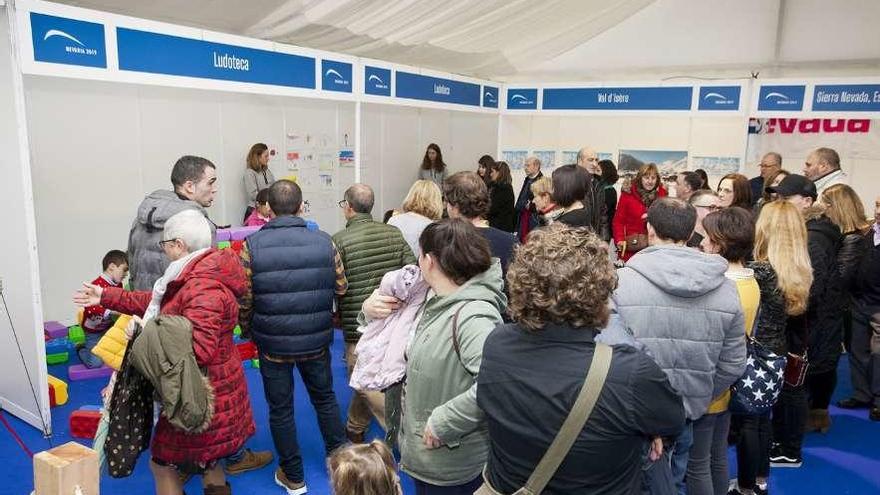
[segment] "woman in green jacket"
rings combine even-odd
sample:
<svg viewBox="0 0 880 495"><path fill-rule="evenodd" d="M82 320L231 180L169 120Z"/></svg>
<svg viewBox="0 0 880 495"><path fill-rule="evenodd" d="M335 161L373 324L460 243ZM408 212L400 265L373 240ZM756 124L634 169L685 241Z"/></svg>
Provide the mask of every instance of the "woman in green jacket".
<svg viewBox="0 0 880 495"><path fill-rule="evenodd" d="M484 341L497 324L502 322L501 314L506 306L500 263L491 257L488 242L471 224L459 219L447 219L428 225L420 237L419 267L431 291L421 309L419 319L407 349L407 370L400 438L401 468L414 479L417 495L442 494L472 494L481 484L481 471L487 459L488 435L483 415L476 402L476 380L481 361ZM365 316L384 316L370 306L374 296L364 304Z"/></svg>

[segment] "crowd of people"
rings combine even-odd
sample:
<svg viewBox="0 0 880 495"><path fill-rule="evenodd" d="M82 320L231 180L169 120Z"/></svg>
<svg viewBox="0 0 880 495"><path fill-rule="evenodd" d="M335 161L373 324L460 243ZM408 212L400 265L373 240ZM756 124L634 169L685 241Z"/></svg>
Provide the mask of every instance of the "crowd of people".
<svg viewBox="0 0 880 495"><path fill-rule="evenodd" d="M820 148L808 155L801 175L783 171L781 155L769 152L760 163L760 177L726 174L713 191L700 171L679 173L668 191L655 164L646 164L617 191L618 171L588 146L579 150L576 163L559 166L546 178L536 157L525 160L523 185L515 198L509 165L483 155L474 171L449 172L437 144L428 145L419 173L400 208L379 221L373 218L374 192L367 184L352 184L338 203L347 224L332 236L304 222L302 192L296 183L271 177L266 145L256 144L248 155L244 185L249 203L244 219L263 228L247 237L240 252L213 248L215 227L206 214L218 187L215 165L202 157L184 156L173 166L171 191L157 191L144 198L132 227L127 253L114 251L104 258L104 274L73 296L100 333L114 313L132 314L127 354L141 355L150 335L183 319L193 348L181 353L205 379L193 385L184 366L170 361L156 378L126 358L107 390L104 415L110 426L112 443L97 443L113 470L147 448L148 437L118 415L154 416L152 400L121 407L140 373L149 376L163 407L152 436L150 462L159 495L179 495L188 476L201 475L205 494L231 494L226 475L265 467L278 455L274 481L289 495L307 493L293 410L293 369L298 369L316 414L336 495L402 494L398 469L412 477L418 495L540 493L769 494L770 467L801 467L803 435L832 429L828 410L844 345L855 390L839 407L868 410L869 419L880 422L880 196L870 220L832 149ZM275 452L253 452L245 446L255 427L248 388L232 341L235 324L256 345ZM354 393L344 418L334 391L330 348L335 327L343 332L348 377ZM375 419L387 436L369 441L366 430ZM737 469L732 474L727 463L728 444L736 445ZM211 393L207 405L196 399L203 387ZM120 287L128 269L131 291ZM198 427L185 418L200 413Z"/></svg>

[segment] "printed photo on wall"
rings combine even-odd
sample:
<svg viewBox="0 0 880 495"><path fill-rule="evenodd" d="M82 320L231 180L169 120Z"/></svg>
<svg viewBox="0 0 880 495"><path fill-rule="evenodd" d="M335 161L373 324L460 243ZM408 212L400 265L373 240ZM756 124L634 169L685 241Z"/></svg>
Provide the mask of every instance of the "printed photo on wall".
<svg viewBox="0 0 880 495"><path fill-rule="evenodd" d="M506 162L511 170L522 170L524 167L524 162L528 155L528 151L516 150L506 150L502 152L502 156L501 160Z"/></svg>
<svg viewBox="0 0 880 495"><path fill-rule="evenodd" d="M541 162L541 166L545 168L552 168L556 166L556 151L536 151L532 154Z"/></svg>
<svg viewBox="0 0 880 495"><path fill-rule="evenodd" d="M562 151L562 159L557 165L573 164L577 164L577 159L578 151ZM597 152L597 156L598 160L613 160L613 153L607 152Z"/></svg>
<svg viewBox="0 0 880 495"><path fill-rule="evenodd" d="M355 162L354 157L354 150L340 150L338 155L338 159L340 167L353 167Z"/></svg>
<svg viewBox="0 0 880 495"><path fill-rule="evenodd" d="M722 176L731 173L739 172L740 168L740 161L739 157L723 157L719 156L711 157L700 157L696 156L692 158L692 169L704 169L709 176Z"/></svg>
<svg viewBox="0 0 880 495"><path fill-rule="evenodd" d="M322 189L333 189L333 176L329 174L320 174L318 178L319 179L319 183Z"/></svg>
<svg viewBox="0 0 880 495"><path fill-rule="evenodd" d="M302 160L300 151L287 151L286 158L288 166L288 170L299 170L302 165Z"/></svg>
<svg viewBox="0 0 880 495"><path fill-rule="evenodd" d="M647 150L620 150L619 160L617 165L620 172L637 172L641 166L648 163L652 163L656 164L662 176L666 176L675 174L679 172L687 170L687 161L688 155L687 151L669 151Z"/></svg>

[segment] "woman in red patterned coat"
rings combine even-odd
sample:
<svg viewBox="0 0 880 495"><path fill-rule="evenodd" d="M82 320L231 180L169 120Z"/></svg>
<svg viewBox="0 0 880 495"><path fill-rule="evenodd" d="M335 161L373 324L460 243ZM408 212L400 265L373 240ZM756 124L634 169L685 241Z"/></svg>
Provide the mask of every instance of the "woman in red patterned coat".
<svg viewBox="0 0 880 495"><path fill-rule="evenodd" d="M617 245L618 252L622 260L626 261L633 256L635 252L647 246L647 211L655 199L668 195L662 184L656 164L651 163L641 166L628 191L622 191L618 205L612 223L613 238ZM639 242L639 234L644 242Z"/></svg>
<svg viewBox="0 0 880 495"><path fill-rule="evenodd" d="M158 314L183 316L192 323L193 349L197 363L205 372L214 392L214 416L208 429L201 433L189 433L172 426L162 414L155 428L151 448L151 466L156 482L156 492L160 495L179 495L183 493L179 473L202 475L205 495L231 494L223 470L218 461L238 451L255 430L248 392L240 360L233 342L233 331L238 319L238 297L244 293L247 281L243 269L233 251L213 249L210 229L204 217L194 210L186 210L173 216L166 222L161 247L172 262L161 279L155 284L152 292L142 291L129 292L118 288L103 288L89 284L73 298L78 304L100 304L109 309L150 319Z"/></svg>

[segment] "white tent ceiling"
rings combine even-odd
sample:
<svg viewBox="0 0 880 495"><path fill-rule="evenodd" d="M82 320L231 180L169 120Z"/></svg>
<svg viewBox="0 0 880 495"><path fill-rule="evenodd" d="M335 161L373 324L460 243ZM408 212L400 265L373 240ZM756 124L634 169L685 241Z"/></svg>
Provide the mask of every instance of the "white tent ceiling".
<svg viewBox="0 0 880 495"><path fill-rule="evenodd" d="M674 77L746 77L754 70L764 77L880 75L880 0L443 0L150 0L61 0L67 4L388 61L502 81L571 81L643 79Z"/></svg>

